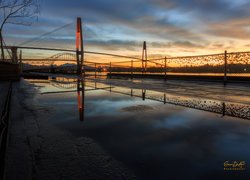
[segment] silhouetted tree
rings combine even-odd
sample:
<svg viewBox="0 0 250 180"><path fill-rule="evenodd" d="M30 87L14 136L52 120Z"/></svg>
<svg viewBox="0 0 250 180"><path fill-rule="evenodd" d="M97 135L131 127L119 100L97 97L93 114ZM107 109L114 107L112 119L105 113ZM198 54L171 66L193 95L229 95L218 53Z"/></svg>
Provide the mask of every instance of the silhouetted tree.
<svg viewBox="0 0 250 180"><path fill-rule="evenodd" d="M0 42L2 57L3 61L5 57L4 54L4 47L3 49L4 44L3 33L3 29L6 24L26 25L31 25L34 20L37 20L38 15L40 11L39 0L0 0Z"/></svg>

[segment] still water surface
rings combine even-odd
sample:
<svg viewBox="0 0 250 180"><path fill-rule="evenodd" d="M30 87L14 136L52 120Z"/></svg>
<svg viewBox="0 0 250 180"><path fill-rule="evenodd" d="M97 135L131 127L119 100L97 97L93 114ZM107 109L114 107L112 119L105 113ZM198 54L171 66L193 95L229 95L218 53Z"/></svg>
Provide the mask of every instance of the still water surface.
<svg viewBox="0 0 250 180"><path fill-rule="evenodd" d="M77 86L74 82L72 86L48 81L44 82L30 82L35 85L41 94L37 96L39 104L54 110L49 115L51 124L78 137L86 136L90 137L96 141L112 156L123 163L141 179L211 179L215 177L223 178L226 175L228 180L236 175L250 179L249 170L233 172L224 170L224 161L245 161L248 167L250 164L250 124L249 120L241 119L203 111L155 101L112 92L107 85L101 83L96 86L104 89L93 89L91 82L85 82L85 86L79 88L86 91L80 93L76 92ZM53 93L45 94L48 92L57 92L60 91L68 91L63 93ZM124 92L129 93L129 90L124 89Z"/></svg>

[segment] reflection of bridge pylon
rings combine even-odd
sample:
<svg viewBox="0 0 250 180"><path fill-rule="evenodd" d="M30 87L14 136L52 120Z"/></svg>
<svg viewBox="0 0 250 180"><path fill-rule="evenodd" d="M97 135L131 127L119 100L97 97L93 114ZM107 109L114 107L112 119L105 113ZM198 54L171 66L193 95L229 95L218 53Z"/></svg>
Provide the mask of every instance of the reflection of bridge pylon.
<svg viewBox="0 0 250 180"><path fill-rule="evenodd" d="M84 90L85 92L85 81L82 77L82 79L78 79L77 86L77 91L78 105L79 115L80 121L83 121L84 119L84 107L85 95Z"/></svg>
<svg viewBox="0 0 250 180"><path fill-rule="evenodd" d="M58 77L55 79L50 80L51 85L57 88L62 89L76 89L77 91L77 97L78 105L79 117L80 121L83 121L84 119L84 110L85 92L85 82L84 78L80 78L76 80L74 79L64 78L60 78ZM74 92L72 91L65 91L68 92Z"/></svg>

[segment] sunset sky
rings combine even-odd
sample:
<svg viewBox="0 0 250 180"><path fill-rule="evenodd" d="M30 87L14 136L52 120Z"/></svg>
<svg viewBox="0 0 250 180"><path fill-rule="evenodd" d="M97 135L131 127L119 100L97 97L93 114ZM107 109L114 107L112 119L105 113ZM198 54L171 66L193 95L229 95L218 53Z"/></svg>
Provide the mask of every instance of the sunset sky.
<svg viewBox="0 0 250 180"><path fill-rule="evenodd" d="M151 57L164 56L196 55L201 54L220 53L225 50L232 51L248 51L250 48L250 0L52 0L41 0L41 12L37 22L35 22L31 27L7 25L4 32L7 44L12 45L19 45L30 39L69 23L73 24L39 41L27 44L25 46L41 46L75 49L75 21L78 16L83 18L85 50L116 53L126 55L141 55L143 41L147 41L148 49L148 53Z"/></svg>

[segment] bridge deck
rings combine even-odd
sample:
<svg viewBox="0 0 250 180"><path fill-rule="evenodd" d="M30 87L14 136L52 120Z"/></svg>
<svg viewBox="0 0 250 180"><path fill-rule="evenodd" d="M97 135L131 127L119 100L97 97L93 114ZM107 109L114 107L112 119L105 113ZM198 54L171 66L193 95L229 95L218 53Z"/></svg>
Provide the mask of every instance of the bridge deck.
<svg viewBox="0 0 250 180"><path fill-rule="evenodd" d="M212 76L204 75L198 75L200 74L194 75L179 75L167 74L166 79L175 80L197 80L216 81L224 81L224 76L220 76L216 75ZM131 75L131 73L108 73L107 76L115 77L119 78L120 77L129 78L133 77L134 78L144 78L159 79L163 79L165 78L164 74L135 74ZM240 81L249 82L250 84L250 77L248 76L240 76L240 74L237 74L239 75L233 76L228 75L227 78L228 81Z"/></svg>

